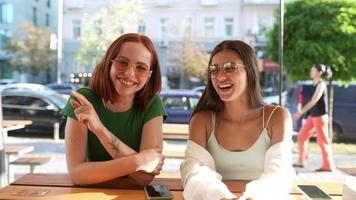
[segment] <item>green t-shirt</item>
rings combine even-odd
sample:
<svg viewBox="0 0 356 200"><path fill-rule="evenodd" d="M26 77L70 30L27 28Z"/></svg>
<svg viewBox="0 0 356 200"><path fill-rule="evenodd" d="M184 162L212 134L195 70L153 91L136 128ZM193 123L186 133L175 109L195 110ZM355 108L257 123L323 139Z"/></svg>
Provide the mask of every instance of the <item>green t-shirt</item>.
<svg viewBox="0 0 356 200"><path fill-rule="evenodd" d="M89 102L91 102L99 117L104 126L112 133L118 137L122 141L134 150L138 152L140 148L142 129L145 123L158 116L163 116L164 121L167 117L162 102L159 96L155 95L150 99L146 111L142 112L138 106L134 105L128 110L124 112L113 112L107 109L103 103L102 99L96 95L94 91L88 88L81 88L76 91L85 96ZM112 158L107 152L97 137L92 132L88 130L88 134L87 157L89 161L100 161L111 160ZM69 101L61 112L62 115L76 119L73 108L69 102ZM73 95L69 98L72 99Z"/></svg>

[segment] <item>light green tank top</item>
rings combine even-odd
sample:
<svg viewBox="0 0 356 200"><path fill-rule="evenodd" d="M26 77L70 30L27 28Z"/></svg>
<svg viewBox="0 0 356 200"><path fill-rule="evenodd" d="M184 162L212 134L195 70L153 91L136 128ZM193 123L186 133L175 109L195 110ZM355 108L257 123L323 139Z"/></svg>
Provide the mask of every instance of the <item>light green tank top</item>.
<svg viewBox="0 0 356 200"><path fill-rule="evenodd" d="M254 144L246 150L242 151L229 151L219 144L215 136L215 113L212 113L212 131L207 143L207 151L211 154L214 159L217 172L222 175L223 180L254 180L260 177L262 173L264 168L265 154L267 150L271 145L271 140L267 132L266 128L273 113L277 107L275 107L267 121L266 126L264 126L264 107L263 110L263 125L262 123L263 130L258 138Z"/></svg>

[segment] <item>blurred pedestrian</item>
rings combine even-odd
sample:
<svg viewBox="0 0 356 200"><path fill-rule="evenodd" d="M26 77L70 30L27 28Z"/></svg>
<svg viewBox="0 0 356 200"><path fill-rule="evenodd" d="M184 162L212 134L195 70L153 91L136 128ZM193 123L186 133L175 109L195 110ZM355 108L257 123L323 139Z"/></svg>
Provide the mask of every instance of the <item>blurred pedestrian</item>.
<svg viewBox="0 0 356 200"><path fill-rule="evenodd" d="M313 94L311 99L302 106L298 106L298 112L293 115L293 121L295 122L299 120L303 116L301 115L306 115L306 119L301 128L299 132L298 137L299 158L298 162L292 166L303 168L305 160L307 156L306 148L310 138L315 131L317 135L317 142L321 149L323 160L321 168L320 168L315 171L332 171L334 168L334 163L332 155L332 151L328 131L328 120L327 93L327 87L323 79L323 77L331 76L331 72L329 68L322 64L316 64L312 66L310 74L311 78L313 81L312 92Z"/></svg>

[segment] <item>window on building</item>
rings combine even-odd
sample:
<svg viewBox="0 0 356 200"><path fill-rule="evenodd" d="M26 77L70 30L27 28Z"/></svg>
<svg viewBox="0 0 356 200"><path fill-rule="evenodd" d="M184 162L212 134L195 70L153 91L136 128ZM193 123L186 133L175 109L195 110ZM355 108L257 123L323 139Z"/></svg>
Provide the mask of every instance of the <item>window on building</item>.
<svg viewBox="0 0 356 200"><path fill-rule="evenodd" d="M138 33L143 34L147 33L146 32L146 28L145 24L140 24L138 27Z"/></svg>
<svg viewBox="0 0 356 200"><path fill-rule="evenodd" d="M76 39L81 37L81 21L79 20L73 20L72 24L73 26L73 38L74 38Z"/></svg>
<svg viewBox="0 0 356 200"><path fill-rule="evenodd" d="M233 36L234 18L230 17L228 17L224 19L225 29L225 36L233 37L231 36Z"/></svg>
<svg viewBox="0 0 356 200"><path fill-rule="evenodd" d="M214 37L215 35L215 27L214 29L215 18L213 17L205 17L204 20L204 25L205 37Z"/></svg>
<svg viewBox="0 0 356 200"><path fill-rule="evenodd" d="M183 20L184 34L189 34L189 36L192 32L192 18L190 17L188 17Z"/></svg>
<svg viewBox="0 0 356 200"><path fill-rule="evenodd" d="M47 0L47 8L50 8L51 6L51 0Z"/></svg>
<svg viewBox="0 0 356 200"><path fill-rule="evenodd" d="M201 5L204 6L217 6L219 2L217 1L219 0L201 0Z"/></svg>
<svg viewBox="0 0 356 200"><path fill-rule="evenodd" d="M168 29L167 25L168 19L166 18L161 18L160 20L160 24L161 38L163 38L167 37L168 31Z"/></svg>
<svg viewBox="0 0 356 200"><path fill-rule="evenodd" d="M65 2L65 4L66 8L75 9L80 8L84 8L84 0L69 0Z"/></svg>
<svg viewBox="0 0 356 200"><path fill-rule="evenodd" d="M35 7L33 7L33 23L36 27L37 25L37 8Z"/></svg>
<svg viewBox="0 0 356 200"><path fill-rule="evenodd" d="M50 25L50 18L49 14L46 14L46 26L49 27Z"/></svg>
<svg viewBox="0 0 356 200"><path fill-rule="evenodd" d="M6 3L1 3L0 6L0 23L12 23L13 21L13 8L12 4Z"/></svg>
<svg viewBox="0 0 356 200"><path fill-rule="evenodd" d="M170 6L171 2L172 4L171 0L156 0L157 6L166 7Z"/></svg>
<svg viewBox="0 0 356 200"><path fill-rule="evenodd" d="M0 48L3 49L4 49L10 40L11 36L11 32L8 32L10 31L4 29L0 29Z"/></svg>

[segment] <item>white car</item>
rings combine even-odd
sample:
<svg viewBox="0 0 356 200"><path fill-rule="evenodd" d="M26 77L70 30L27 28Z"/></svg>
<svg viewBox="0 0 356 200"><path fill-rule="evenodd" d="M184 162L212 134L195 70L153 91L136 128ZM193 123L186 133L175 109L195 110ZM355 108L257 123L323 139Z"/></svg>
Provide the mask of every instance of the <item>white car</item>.
<svg viewBox="0 0 356 200"><path fill-rule="evenodd" d="M200 96L201 96L204 91L206 86L200 86L193 88L193 90L192 91Z"/></svg>
<svg viewBox="0 0 356 200"><path fill-rule="evenodd" d="M57 92L53 90L46 86L40 84L30 83L13 83L15 84L10 84L2 85L0 86L0 90L1 92L6 91L14 91L18 90L25 91L23 90L34 91L46 91ZM69 95L65 95L63 94L62 96L67 99L69 98Z"/></svg>

